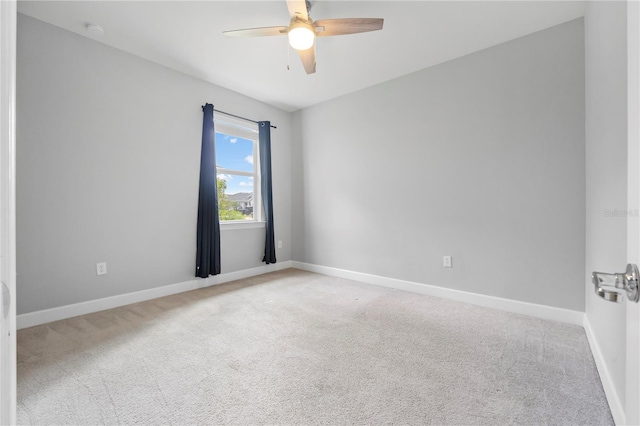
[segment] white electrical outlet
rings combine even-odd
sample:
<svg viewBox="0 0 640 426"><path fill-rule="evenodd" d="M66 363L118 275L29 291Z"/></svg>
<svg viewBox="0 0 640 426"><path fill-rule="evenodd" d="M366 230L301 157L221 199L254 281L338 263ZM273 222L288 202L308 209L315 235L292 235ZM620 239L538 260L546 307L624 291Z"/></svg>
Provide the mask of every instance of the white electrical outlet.
<svg viewBox="0 0 640 426"><path fill-rule="evenodd" d="M452 256L444 256L443 259L443 266L447 268L452 268Z"/></svg>
<svg viewBox="0 0 640 426"><path fill-rule="evenodd" d="M282 241L280 240L279 239L277 247L280 249L283 247Z"/></svg>
<svg viewBox="0 0 640 426"><path fill-rule="evenodd" d="M107 264L104 262L100 263L97 263L96 265L96 269L97 275L106 275L107 273Z"/></svg>

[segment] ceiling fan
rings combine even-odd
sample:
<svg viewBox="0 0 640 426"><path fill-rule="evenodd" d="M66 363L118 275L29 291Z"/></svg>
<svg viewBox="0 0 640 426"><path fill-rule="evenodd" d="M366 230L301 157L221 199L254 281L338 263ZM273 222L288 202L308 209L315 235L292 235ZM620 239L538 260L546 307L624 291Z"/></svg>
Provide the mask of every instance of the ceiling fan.
<svg viewBox="0 0 640 426"><path fill-rule="evenodd" d="M287 0L287 5L291 18L289 26L275 26L224 31L223 34L228 37L248 37L288 35L290 46L297 50L303 65L307 74L315 73L316 69L315 48L315 37L321 37L352 34L380 30L382 29L384 20L380 18L353 18L329 19L314 21L310 18L309 13L311 6L309 0Z"/></svg>

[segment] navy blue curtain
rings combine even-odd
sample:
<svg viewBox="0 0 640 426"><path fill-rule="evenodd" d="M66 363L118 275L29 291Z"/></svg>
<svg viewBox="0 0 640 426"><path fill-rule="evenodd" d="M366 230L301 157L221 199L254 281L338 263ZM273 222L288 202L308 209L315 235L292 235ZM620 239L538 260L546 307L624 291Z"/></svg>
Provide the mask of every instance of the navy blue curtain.
<svg viewBox="0 0 640 426"><path fill-rule="evenodd" d="M261 180L261 192L265 222L266 233L265 244L265 249L263 261L268 264L272 263L276 263L276 254L274 236L274 229L272 191L271 149L270 126L270 121L262 121L258 123L259 125L259 147Z"/></svg>
<svg viewBox="0 0 640 426"><path fill-rule="evenodd" d="M202 108L204 113L203 122L201 155L198 211L197 232L196 277L206 278L210 275L220 274L221 270L220 259L220 230L218 209L216 164L215 153L215 136L213 116L214 108L213 104L206 104Z"/></svg>

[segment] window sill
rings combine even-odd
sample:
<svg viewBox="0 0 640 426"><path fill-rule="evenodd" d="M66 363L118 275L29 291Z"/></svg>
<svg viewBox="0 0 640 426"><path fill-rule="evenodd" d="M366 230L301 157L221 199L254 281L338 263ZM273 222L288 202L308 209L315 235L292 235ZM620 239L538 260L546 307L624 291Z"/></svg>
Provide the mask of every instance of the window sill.
<svg viewBox="0 0 640 426"><path fill-rule="evenodd" d="M226 221L224 222L220 222L220 227L221 231L233 230L244 229L250 229L265 228L265 222L261 221Z"/></svg>

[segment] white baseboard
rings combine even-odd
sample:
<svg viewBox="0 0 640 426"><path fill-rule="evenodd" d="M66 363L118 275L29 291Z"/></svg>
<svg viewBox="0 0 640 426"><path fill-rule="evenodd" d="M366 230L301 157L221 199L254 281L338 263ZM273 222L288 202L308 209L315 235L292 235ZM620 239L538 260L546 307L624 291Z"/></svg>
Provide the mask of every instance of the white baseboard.
<svg viewBox="0 0 640 426"><path fill-rule="evenodd" d="M388 287L471 304L530 316L574 325L583 326L584 313L577 311L518 301L452 289L408 281L374 275L335 268L293 261L291 265L295 268L312 272Z"/></svg>
<svg viewBox="0 0 640 426"><path fill-rule="evenodd" d="M17 330L59 320L166 296L209 286L224 283L293 267L299 269L322 274L438 297L535 317L576 325L584 326L585 320L582 312L512 300L397 279L300 262L294 261L286 261L244 270L222 274L203 279L198 278L188 281L120 295L18 315L17 320Z"/></svg>
<svg viewBox="0 0 640 426"><path fill-rule="evenodd" d="M35 326L55 321L135 303L219 284L259 275L292 267L291 260L262 266L213 276L203 279L199 278L183 282L145 290L108 297L39 311L18 315L16 328L21 329Z"/></svg>
<svg viewBox="0 0 640 426"><path fill-rule="evenodd" d="M585 315L583 324L585 331L595 362L603 387L615 424L620 425L626 424L626 416L619 396L615 388L613 380L609 371L600 347L590 325L587 315Z"/></svg>

